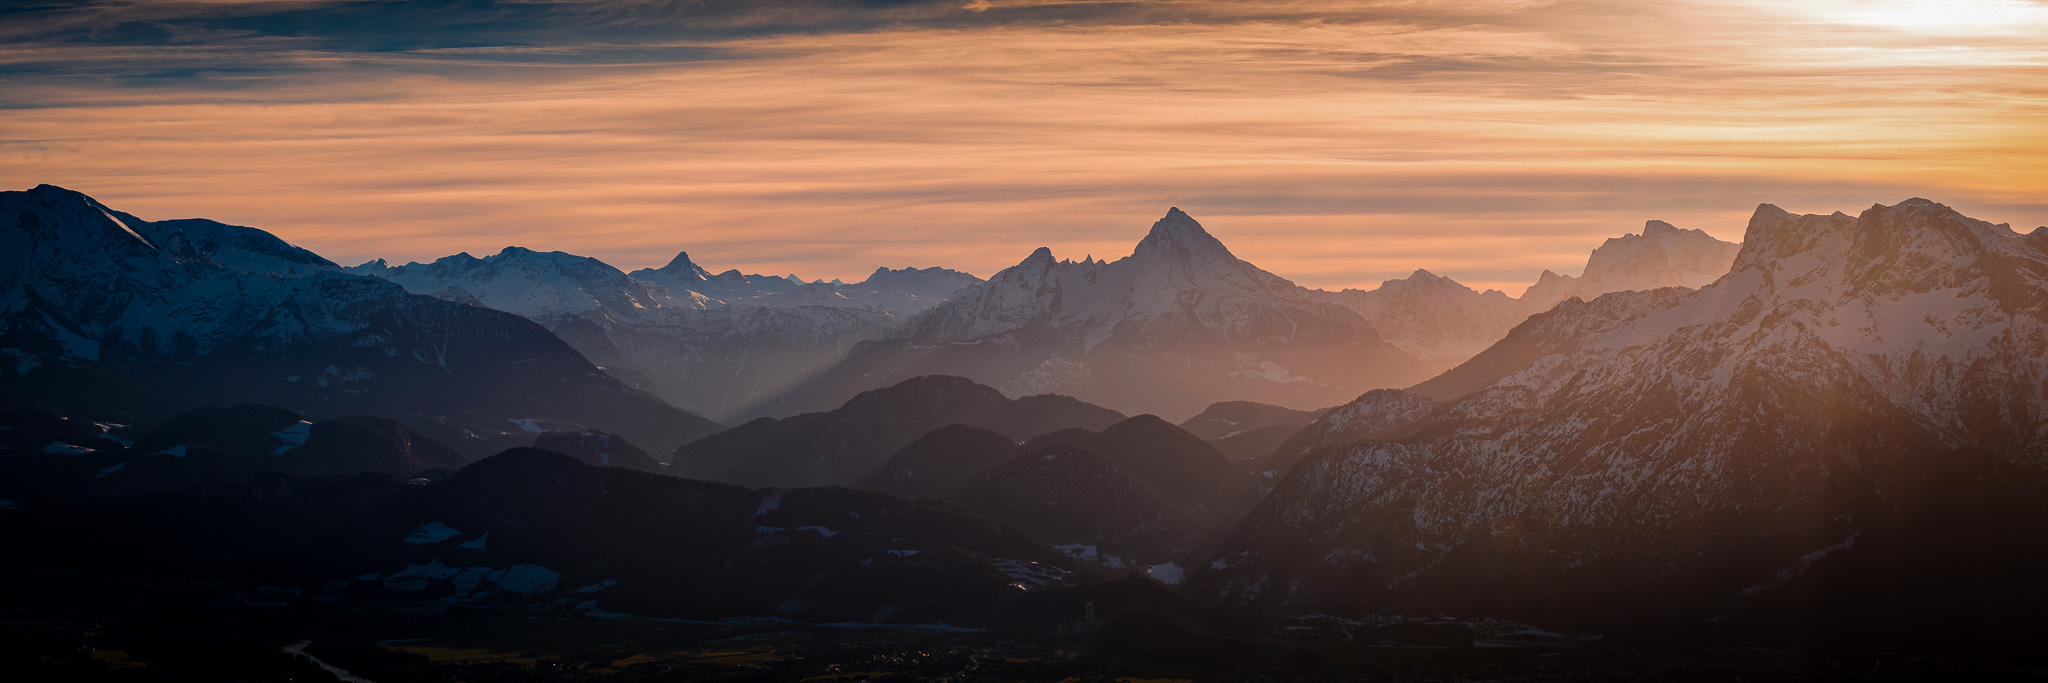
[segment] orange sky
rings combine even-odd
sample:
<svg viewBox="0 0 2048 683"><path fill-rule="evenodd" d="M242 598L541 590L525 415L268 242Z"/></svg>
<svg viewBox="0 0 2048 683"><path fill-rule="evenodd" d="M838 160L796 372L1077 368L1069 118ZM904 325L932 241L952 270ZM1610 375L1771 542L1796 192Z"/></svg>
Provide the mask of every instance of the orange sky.
<svg viewBox="0 0 2048 683"><path fill-rule="evenodd" d="M1921 195L2024 230L2048 220L2048 2L2024 0L1769 2L1351 2L907 3L875 16L825 0L703 14L655 0L574 5L569 19L522 22L533 1L490 15L494 33L387 40L375 21L310 2L100 3L0 29L0 188L61 184L148 219L203 217L264 228L343 263L491 253L508 244L594 255L624 269L661 264L683 248L708 268L857 280L876 266L946 265L986 276L1045 244L1061 257L1121 257L1169 205L1187 209L1243 257L1310 287L1368 286L1419 267L1517 295L1544 267L1574 273L1592 247L1653 217L1734 240L1757 202L1808 212L1850 211Z"/></svg>

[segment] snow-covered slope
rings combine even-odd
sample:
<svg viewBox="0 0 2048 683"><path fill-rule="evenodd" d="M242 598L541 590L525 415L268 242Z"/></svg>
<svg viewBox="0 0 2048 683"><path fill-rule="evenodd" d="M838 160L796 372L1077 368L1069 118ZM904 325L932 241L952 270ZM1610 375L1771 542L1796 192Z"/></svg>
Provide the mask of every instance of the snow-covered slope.
<svg viewBox="0 0 2048 683"><path fill-rule="evenodd" d="M44 400L64 404L75 413L165 417L198 404L267 403L323 415L469 412L506 417L548 417L600 427L652 443L675 443L701 434L716 426L620 385L544 329L513 315L406 293L388 282L340 273L332 263L258 230L195 220L153 223L114 211L79 193L45 185L26 192L0 192L0 346L22 360L0 379Z"/></svg>
<svg viewBox="0 0 2048 683"><path fill-rule="evenodd" d="M394 282L417 294L434 294L452 286L468 294L484 306L530 318L559 314L581 314L606 309L619 312L662 307L671 303L651 288L626 277L623 273L597 259L558 252L538 252L518 247L505 247L500 253L480 259L463 252L425 264L413 263L396 267L381 267L381 260L348 269L352 273L372 275Z"/></svg>
<svg viewBox="0 0 2048 683"><path fill-rule="evenodd" d="M1982 581L2026 559L1996 540L1951 548L1961 527L1974 538L2036 532L2048 448L2048 228L2024 236L1919 198L1850 215L1792 215L1766 204L1756 211L1731 272L1696 292L1674 288L1611 294L1535 316L1448 378L1417 388L1446 402L1432 406L1404 392L1374 392L1310 425L1298 443L1305 458L1227 543L1201 585L1226 600L1322 608L1331 605L1522 611L1557 618L1598 613L1607 618L1685 619L1697 624L1784 623L1778 610L1866 581ZM1504 591L1473 591L1475 585L1523 587Z"/></svg>
<svg viewBox="0 0 2048 683"><path fill-rule="evenodd" d="M637 270L630 276L595 258L511 247L481 260L462 253L429 263L389 267L379 260L347 270L396 282L412 292L511 312L543 324L610 373L679 405L721 419L731 418L838 362L856 342L892 335L907 315L922 311L960 287L978 281L968 274L936 268L879 269L868 281L853 285L801 282L791 278L741 274L734 270L713 276L681 252L664 268Z"/></svg>
<svg viewBox="0 0 2048 683"><path fill-rule="evenodd" d="M892 269L879 267L867 280L854 284L817 282L805 283L794 275L784 276L748 275L732 269L715 275L693 262L686 252L682 252L660 269L640 269L627 275L635 280L661 286L672 298L702 300L704 306L763 306L785 308L804 306L823 306L869 310L903 318L933 307L956 291L982 281L971 274L938 267Z"/></svg>
<svg viewBox="0 0 2048 683"><path fill-rule="evenodd" d="M792 277L741 274L737 269L714 275L695 263L686 252L680 252L666 265L657 269L640 269L627 274L634 280L656 284L668 291L671 297L679 299L693 298L685 293L697 293L700 299L709 299L713 305L729 305L794 291L803 286L803 282Z"/></svg>
<svg viewBox="0 0 2048 683"><path fill-rule="evenodd" d="M1451 279L1419 269L1406 278L1388 280L1374 290L1348 290L1322 294L1325 300L1352 308L1374 326L1388 342L1412 354L1434 370L1454 365L1488 347L1529 312L1526 305L1497 290L1475 291Z"/></svg>
<svg viewBox="0 0 2048 683"><path fill-rule="evenodd" d="M1545 271L1521 298L1528 315L1546 310L1556 303L1575 296L1588 300L1605 293L1677 286L1697 289L1726 274L1741 245L1721 241L1699 230L1679 229L1663 221L1651 220L1646 223L1642 232L1609 239L1592 253L1582 274L1576 278Z"/></svg>
<svg viewBox="0 0 2048 683"><path fill-rule="evenodd" d="M1128 412L1161 414L1184 418L1219 400L1254 400L1300 408L1319 408L1377 386L1401 385L1424 377L1419 361L1382 341L1356 312L1317 300L1305 289L1239 259L1186 214L1175 209L1159 220L1130 256L1114 261L1059 261L1043 247L1021 262L915 318L902 338L860 347L847 361L817 381L798 388L774 412L794 413L834 404L858 392L921 374L955 374L1000 387L1008 394L1063 393Z"/></svg>
<svg viewBox="0 0 2048 683"><path fill-rule="evenodd" d="M1574 296L1589 300L1605 293L1676 286L1694 288L1706 285L1726 273L1740 245L1720 241L1701 231L1677 229L1664 221L1647 221L1643 232L1609 239L1592 253L1581 277L1566 276L1547 271L1518 299L1496 290L1477 292L1448 278L1419 269L1406 278L1389 280L1374 290L1315 291L1318 299L1343 305L1359 313L1390 343L1423 360L1432 370L1449 369L1492 345L1528 316L1540 313Z"/></svg>

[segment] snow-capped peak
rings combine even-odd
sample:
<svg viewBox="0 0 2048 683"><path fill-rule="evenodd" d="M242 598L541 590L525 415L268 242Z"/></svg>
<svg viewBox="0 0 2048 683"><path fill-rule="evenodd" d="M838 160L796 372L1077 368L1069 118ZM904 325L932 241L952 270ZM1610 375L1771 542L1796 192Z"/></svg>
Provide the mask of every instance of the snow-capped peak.
<svg viewBox="0 0 2048 683"><path fill-rule="evenodd" d="M374 275L388 270L392 268L384 258L376 258L358 265L350 267L343 267L343 271L351 274L366 275Z"/></svg>
<svg viewBox="0 0 2048 683"><path fill-rule="evenodd" d="M1641 232L1608 239L1591 254L1582 275L1574 277L1546 270L1520 299L1529 312L1546 310L1557 302L1576 296L1588 300L1608 292L1655 289L1668 286L1701 287L1726 274L1741 245L1719 240L1700 230L1678 228L1663 221L1649 220Z"/></svg>
<svg viewBox="0 0 2048 683"><path fill-rule="evenodd" d="M1040 247L1016 265L999 272L977 290L969 290L919 323L913 337L965 341L1027 327L1065 329L1088 350L1114 334L1219 335L1225 339L1266 329L1267 324L1316 306L1297 285L1240 260L1190 216L1176 208L1157 221L1128 257L1114 261L1058 261L1049 248ZM1348 324L1364 322L1341 312L1321 311L1314 315L1338 314Z"/></svg>
<svg viewBox="0 0 2048 683"><path fill-rule="evenodd" d="M1182 255L1208 253L1234 259L1227 248L1207 231L1193 218L1177 208L1170 208L1166 215L1154 223L1146 237L1141 240L1134 251L1134 257L1143 258L1147 255L1157 253Z"/></svg>
<svg viewBox="0 0 2048 683"><path fill-rule="evenodd" d="M1760 575L1865 534L1890 534L1951 502L2015 491L1989 482L2023 480L2048 464L2048 252L2008 227L1968 218L1932 201L1911 200L1850 215L1792 215L1770 204L1757 207L1732 270L1696 292L1667 287L1567 302L1524 322L1484 355L1412 390L1444 402L1396 435L1365 435L1347 448L1316 448L1235 536L1233 586L1290 585L1285 599L1314 604L1327 594L1296 597L1296 578L1311 576L1456 576L1455 581L1401 585L1463 585L1476 569L1462 550L1501 537L1501 520L1513 520L1516 553L1573 557L1514 579L1540 585L1550 572L1588 566L1626 567L1628 583L1691 561L1773 547L1778 560L1750 563ZM1246 570L1267 548L1301 547L1305 538L1316 548L1345 547L1355 558L1305 572L1288 555L1268 554L1262 567ZM1927 476L2004 460L1972 477ZM1685 234L1650 225L1635 242ZM1728 519L1744 519L1742 535L1719 531ZM1698 581L1684 570L1653 580Z"/></svg>
<svg viewBox="0 0 2048 683"><path fill-rule="evenodd" d="M660 273L670 279L679 282L701 282L709 279L713 276L706 270L693 262L686 251L679 251L675 257L666 265L658 269L652 269L652 272ZM636 271L635 276L642 272L648 271Z"/></svg>
<svg viewBox="0 0 2048 683"><path fill-rule="evenodd" d="M479 302L488 307L528 317L610 309L624 311L661 308L662 302L647 286L628 279L623 273L597 259L558 251L542 252L510 245L497 254L480 259L465 252L439 259L429 264L410 263L404 266L364 272L397 283L414 293L439 296L452 287L470 298L456 296L456 300Z"/></svg>

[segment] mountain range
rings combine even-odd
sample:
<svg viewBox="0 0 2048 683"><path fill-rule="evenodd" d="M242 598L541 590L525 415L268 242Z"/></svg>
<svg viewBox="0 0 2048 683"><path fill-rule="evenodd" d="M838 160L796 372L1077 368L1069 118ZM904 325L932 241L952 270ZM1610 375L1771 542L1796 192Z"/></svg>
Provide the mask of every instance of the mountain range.
<svg viewBox="0 0 2048 683"><path fill-rule="evenodd" d="M1044 248L914 319L898 338L857 346L845 361L769 407L782 411L805 410L833 397L923 374L955 375L1000 388L1010 394L1061 393L1121 411L1184 418L1219 400L1242 399L1306 408L1326 406L1375 386L1403 386L1427 378L1420 361L1384 342L1363 317L1343 306L1317 301L1308 290L1239 259L1189 216L1175 208L1157 222L1130 256L1113 261L1060 261Z"/></svg>
<svg viewBox="0 0 2048 683"><path fill-rule="evenodd" d="M969 274L938 268L878 269L868 280L852 285L802 282L794 278L742 274L735 270L713 276L680 252L667 266L625 273L594 258L510 247L482 259L463 254L395 267L378 260L345 270L393 281L410 292L512 312L543 325L611 374L678 405L721 420L734 419L834 363L858 341L887 336L908 316L934 305L951 292L980 281Z"/></svg>
<svg viewBox="0 0 2048 683"><path fill-rule="evenodd" d="M676 473L683 476L761 486L854 485L871 477L895 452L931 431L957 423L1024 438L1069 428L1102 428L1125 418L1120 413L1064 396L1042 394L1013 400L992 388L959 377L924 376L864 393L832 410L783 418L761 418L677 448L671 463Z"/></svg>
<svg viewBox="0 0 2048 683"><path fill-rule="evenodd" d="M708 271L681 253L662 267L625 272L593 258L512 247L490 256L345 268L260 230L200 220L145 221L66 189L45 186L0 197L0 538L39 555L7 566L71 572L89 566L283 582L330 600L457 600L700 618L729 616L996 624L1023 604L1011 591L1111 591L1095 581L1134 570L1234 614L1499 617L1596 632L1792 642L1949 630L1998 634L2047 604L2048 547L2036 542L2048 515L2048 228L2022 234L1920 198L1850 214L1800 215L1758 206L1739 245L1656 221L1600 246L1578 276L1549 273L1516 298L1419 271L1370 291L1306 289L1238 258L1188 214L1171 209L1123 259L1073 262L1041 249L986 280L944 268L881 269L857 284ZM135 545L50 558L91 529ZM1093 620L1064 613L1034 623L1062 629ZM1114 591L1166 591L1141 575Z"/></svg>
<svg viewBox="0 0 2048 683"><path fill-rule="evenodd" d="M1061 392L1128 413L1151 413L1184 418L1217 401L1250 400L1310 410L1337 404L1366 389L1409 385L1477 353L1523 319L1569 298L1654 286L1699 286L1725 270L1736 245L1658 221L1597 248L1580 277L1546 274L1518 299L1492 290L1482 293L1422 270L1373 290L1322 291L1300 287L1239 259L1187 214L1175 209L1157 223L1129 257L1113 261L1058 261L1044 248L986 282L966 273L938 268L881 269L855 285L706 270L681 252L665 266L624 273L593 258L512 247L482 259L459 253L430 263L390 266L379 260L344 270L396 281L409 291L513 312L546 326L609 373L687 409L732 422L829 410L862 392L928 373L962 376L1017 396Z"/></svg>
<svg viewBox="0 0 2048 683"><path fill-rule="evenodd" d="M1727 273L1739 247L1697 230L1680 229L1662 221L1648 220L1642 232L1609 239L1593 251L1580 276L1560 275L1547 269L1518 299L1496 290L1478 292L1445 277L1419 269L1406 278L1386 281L1376 289L1316 293L1324 300L1343 305L1359 313L1392 344L1422 360L1434 373L1462 363L1502 338L1513 326L1570 298L1592 299L1604 293L1674 287L1699 288Z"/></svg>
<svg viewBox="0 0 2048 683"><path fill-rule="evenodd" d="M1345 605L1476 612L1606 628L1648 623L1782 636L1815 630L1867 632L1922 618L2012 618L2012 603L2039 604L2044 596L2028 573L2044 565L2039 544L2026 541L2048 516L2039 503L2048 475L2048 228L2023 235L1919 198L1850 215L1793 215L1767 204L1756 209L1731 270L1699 290L1666 288L1571 301L1529 319L1472 361L1408 391L1377 391L1334 409L1275 454L1300 460L1194 580L1224 601L1334 610Z"/></svg>
<svg viewBox="0 0 2048 683"><path fill-rule="evenodd" d="M163 420L196 406L253 403L282 405L321 416L377 415L391 418L471 413L508 425L523 419L554 418L627 436L639 443L674 445L715 431L719 425L628 386L598 368L545 328L506 312L415 295L381 280L344 274L333 263L258 230L198 220L150 222L110 209L82 194L48 185L0 195L0 345L14 361L0 365L0 392L14 405L47 407L99 420L131 424Z"/></svg>

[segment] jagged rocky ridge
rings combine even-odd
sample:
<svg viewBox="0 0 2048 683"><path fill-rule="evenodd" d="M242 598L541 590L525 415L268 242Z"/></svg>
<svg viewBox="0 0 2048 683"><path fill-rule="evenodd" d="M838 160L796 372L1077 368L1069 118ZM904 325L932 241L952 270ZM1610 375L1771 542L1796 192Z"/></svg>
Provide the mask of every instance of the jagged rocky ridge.
<svg viewBox="0 0 2048 683"><path fill-rule="evenodd" d="M938 268L879 269L861 284L805 283L790 277L744 275L735 270L713 276L681 252L665 267L625 273L595 258L511 247L481 260L464 253L421 264L390 266L379 260L347 270L395 281L410 291L512 312L544 325L609 372L676 404L721 420L740 417L760 403L837 362L858 341L891 336L907 316L931 307L955 290L980 281L969 274Z"/></svg>
<svg viewBox="0 0 2048 683"><path fill-rule="evenodd" d="M1366 321L1348 308L1319 301L1305 289L1239 259L1188 215L1175 208L1157 222L1130 256L1114 261L1057 261L1046 248L917 317L900 338L858 346L843 363L766 408L771 415L816 410L859 392L921 374L956 374L1016 395L1060 393L1130 413L1151 413L1182 419L1221 399L1252 400L1309 409L1333 404L1372 387L1405 385L1425 378L1421 362L1382 341Z"/></svg>
<svg viewBox="0 0 2048 683"><path fill-rule="evenodd" d="M1916 198L1852 215L1792 215L1766 204L1756 211L1731 272L1697 292L1674 288L1611 294L1534 316L1473 361L1414 390L1441 403L1398 391L1372 392L1320 419L1284 450L1304 459L1246 520L1196 581L1207 594L1226 601L1298 609L1456 611L1606 627L1639 625L1792 638L1817 630L1868 635L1951 627L1993 631L2048 601L2036 578L2048 565L2035 531L2048 519L2038 501L2048 490L2048 288L2048 229L2022 235Z"/></svg>
<svg viewBox="0 0 2048 683"><path fill-rule="evenodd" d="M258 230L196 220L149 222L110 209L79 193L46 185L28 191L0 193L0 342L13 362L0 363L0 383L15 400L90 418L127 422L159 420L202 405L272 404L323 416L441 414L464 411L503 421L550 417L625 435L641 443L675 444L709 433L718 426L619 383L542 327L510 314L411 294L385 281L339 273L332 263Z"/></svg>
<svg viewBox="0 0 2048 683"><path fill-rule="evenodd" d="M1390 343L1415 356L1434 370L1453 367L1492 345L1523 320L1574 297L1590 300L1604 293L1674 287L1698 288L1726 273L1740 245L1721 241L1701 231L1680 229L1662 221L1651 220L1641 232L1608 239L1591 254L1580 277L1566 276L1547 270L1517 299L1495 289L1479 293L1449 278L1419 269L1406 278L1389 280L1376 289L1316 293L1319 298L1351 308L1365 318Z"/></svg>
<svg viewBox="0 0 2048 683"><path fill-rule="evenodd" d="M996 276L1001 286L964 289L982 282L968 274L936 268L877 271L861 284L803 282L798 278L709 272L681 252L668 265L625 273L592 258L513 247L481 259L464 254L392 268L379 260L346 270L391 279L415 293L505 310L540 322L614 375L680 405L726 421L828 409L856 393L921 374L965 375L1017 395L1065 392L1139 413L1190 414L1210 400L1254 398L1306 409L1328 405L1372 386L1399 386L1470 357L1522 319L1568 298L1628 288L1702 284L1725 270L1735 245L1652 220L1641 233L1610 240L1595 252L1578 278L1550 273L1519 300L1493 290L1482 294L1424 270L1371 291L1324 292L1299 287L1237 259L1191 218L1175 210L1125 260L1055 262L1047 249ZM1215 370L1181 374L1179 364ZM974 299L938 306L957 293Z"/></svg>

